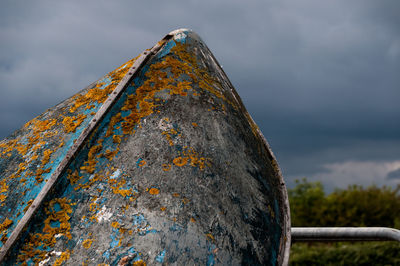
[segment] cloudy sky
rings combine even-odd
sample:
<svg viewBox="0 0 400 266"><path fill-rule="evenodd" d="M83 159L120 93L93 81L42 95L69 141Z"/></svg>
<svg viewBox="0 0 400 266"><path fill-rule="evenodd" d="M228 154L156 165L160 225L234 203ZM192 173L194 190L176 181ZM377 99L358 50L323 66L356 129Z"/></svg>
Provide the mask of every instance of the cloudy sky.
<svg viewBox="0 0 400 266"><path fill-rule="evenodd" d="M368 185L374 184L395 186L400 180L400 0L325 1L315 0L269 0L135 1L24 1L2 0L0 4L0 138L4 138L29 120L78 91L154 44L171 30L184 27L195 30L206 43L222 65L269 142L283 171L288 186L292 187L296 178L307 177L311 180L321 180L328 190L353 184Z"/></svg>

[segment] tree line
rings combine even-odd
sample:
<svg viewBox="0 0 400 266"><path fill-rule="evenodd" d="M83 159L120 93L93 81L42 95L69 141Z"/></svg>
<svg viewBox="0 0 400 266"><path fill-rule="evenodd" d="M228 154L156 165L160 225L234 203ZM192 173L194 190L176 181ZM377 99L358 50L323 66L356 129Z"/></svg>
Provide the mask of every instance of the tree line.
<svg viewBox="0 0 400 266"><path fill-rule="evenodd" d="M390 227L400 229L400 183L396 188L371 186L365 188L358 185L352 185L345 189L337 189L329 195L325 193L323 185L319 182L309 182L306 178L296 181L296 186L288 190L291 213L291 226L308 227L314 226L329 227L353 227L366 226L370 227L377 226ZM291 246L291 265L400 265L400 244L395 242L341 242L337 243L296 243Z"/></svg>

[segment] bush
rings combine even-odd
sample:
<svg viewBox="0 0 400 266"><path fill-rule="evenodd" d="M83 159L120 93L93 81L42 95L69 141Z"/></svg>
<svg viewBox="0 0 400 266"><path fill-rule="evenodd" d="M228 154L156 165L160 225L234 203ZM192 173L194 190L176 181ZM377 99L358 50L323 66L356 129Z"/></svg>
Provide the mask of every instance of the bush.
<svg viewBox="0 0 400 266"><path fill-rule="evenodd" d="M379 226L400 228L400 185L395 189L384 187L380 188L373 186L366 188L354 185L344 189L336 189L333 193L326 195L321 182L310 182L306 179L296 180L296 187L288 190L291 213L292 226L304 227L317 226ZM400 244L395 242L344 242L340 243L296 243L291 246L290 265L400 265Z"/></svg>
<svg viewBox="0 0 400 266"><path fill-rule="evenodd" d="M323 187L320 182L308 182L307 179L296 180L296 187L288 190L291 213L292 226L382 226L387 227L400 228L400 185L395 189L384 187L380 188L373 186L366 188L356 185L350 186L346 189L336 189L331 195L325 195Z"/></svg>
<svg viewBox="0 0 400 266"><path fill-rule="evenodd" d="M293 265L400 265L400 244L393 242L360 242L356 243L342 242L343 243L319 244L314 244L296 243L292 245L290 257L290 264Z"/></svg>

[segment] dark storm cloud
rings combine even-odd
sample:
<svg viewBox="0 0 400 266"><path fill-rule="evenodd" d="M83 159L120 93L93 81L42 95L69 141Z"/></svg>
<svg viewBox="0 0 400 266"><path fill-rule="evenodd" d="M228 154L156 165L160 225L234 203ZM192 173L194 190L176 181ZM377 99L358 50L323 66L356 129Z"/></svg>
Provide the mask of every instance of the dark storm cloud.
<svg viewBox="0 0 400 266"><path fill-rule="evenodd" d="M193 29L203 38L220 62L270 143L287 178L297 175L308 175L332 171L323 166L327 163L374 160L399 160L400 125L399 121L400 77L400 1L322 1L312 0L290 1L152 1L70 1L66 2L44 1L27 2L3 1L0 5L0 119L1 123L0 136L4 137L33 117L73 94L158 41L163 35L176 28L185 27Z"/></svg>

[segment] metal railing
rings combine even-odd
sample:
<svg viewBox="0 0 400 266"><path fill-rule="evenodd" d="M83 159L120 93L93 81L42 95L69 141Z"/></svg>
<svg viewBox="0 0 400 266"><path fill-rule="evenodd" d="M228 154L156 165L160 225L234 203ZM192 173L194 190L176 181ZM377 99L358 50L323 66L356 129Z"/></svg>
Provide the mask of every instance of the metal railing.
<svg viewBox="0 0 400 266"><path fill-rule="evenodd" d="M308 242L321 241L319 242L328 241L396 241L400 242L400 230L392 228L382 227L291 227L291 234L292 242Z"/></svg>

